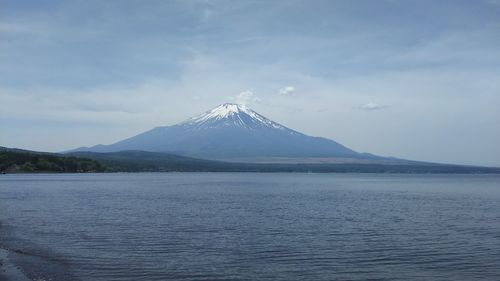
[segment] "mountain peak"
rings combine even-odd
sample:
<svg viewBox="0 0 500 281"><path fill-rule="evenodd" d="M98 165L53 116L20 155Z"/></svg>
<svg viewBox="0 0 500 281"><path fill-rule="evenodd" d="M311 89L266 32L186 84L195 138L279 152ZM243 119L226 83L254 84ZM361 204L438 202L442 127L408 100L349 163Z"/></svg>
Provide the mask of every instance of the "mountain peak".
<svg viewBox="0 0 500 281"><path fill-rule="evenodd" d="M229 103L225 103L218 106L207 112L215 116L219 116L223 118L233 114L238 114L242 112L249 114L252 110L247 107L246 105L240 104Z"/></svg>
<svg viewBox="0 0 500 281"><path fill-rule="evenodd" d="M264 127L286 131L290 134L295 134L298 133L263 116L242 104L224 103L201 115L192 118L183 123L198 128L207 128L235 126L252 130Z"/></svg>

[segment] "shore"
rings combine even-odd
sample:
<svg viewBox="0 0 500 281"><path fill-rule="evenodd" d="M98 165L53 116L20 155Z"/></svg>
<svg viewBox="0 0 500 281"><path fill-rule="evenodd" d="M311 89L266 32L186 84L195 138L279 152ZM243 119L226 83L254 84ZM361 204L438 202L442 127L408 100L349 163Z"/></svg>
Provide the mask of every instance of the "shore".
<svg viewBox="0 0 500 281"><path fill-rule="evenodd" d="M9 251L4 249L0 248L0 281L32 281L24 275L18 267L17 267L8 259Z"/></svg>

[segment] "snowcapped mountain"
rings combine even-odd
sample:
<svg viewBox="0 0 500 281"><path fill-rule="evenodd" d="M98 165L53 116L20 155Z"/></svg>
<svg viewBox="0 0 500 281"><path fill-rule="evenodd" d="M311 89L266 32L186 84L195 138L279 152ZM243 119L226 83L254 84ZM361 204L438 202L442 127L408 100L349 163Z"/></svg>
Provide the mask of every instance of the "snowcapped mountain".
<svg viewBox="0 0 500 281"><path fill-rule="evenodd" d="M221 126L232 126L243 127L251 130L264 127L286 130L293 134L295 132L277 123L272 121L243 105L227 103L218 106L215 108L203 114L192 118L180 124L187 124L199 129L214 128Z"/></svg>
<svg viewBox="0 0 500 281"><path fill-rule="evenodd" d="M226 103L218 106L203 114L192 118L176 125L157 127L133 137L108 145L99 145L88 148L80 148L75 151L112 152L127 150L138 150L158 152L166 152L193 157L209 159L240 160L247 159L278 158L336 158L373 159L378 157L371 155L356 152L334 141L325 138L308 136L288 128L265 117L243 105Z"/></svg>

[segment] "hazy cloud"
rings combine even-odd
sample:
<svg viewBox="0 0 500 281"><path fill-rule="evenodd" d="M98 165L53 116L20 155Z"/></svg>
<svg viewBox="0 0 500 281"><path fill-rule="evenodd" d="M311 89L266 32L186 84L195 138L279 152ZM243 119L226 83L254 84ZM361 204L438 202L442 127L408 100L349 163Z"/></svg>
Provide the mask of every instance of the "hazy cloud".
<svg viewBox="0 0 500 281"><path fill-rule="evenodd" d="M361 106L360 108L364 110L378 110L383 109L387 107L386 105L381 105L373 102L369 102Z"/></svg>
<svg viewBox="0 0 500 281"><path fill-rule="evenodd" d="M283 96L288 96L292 95L296 92L296 88L293 86L286 86L286 87L279 89L279 94Z"/></svg>
<svg viewBox="0 0 500 281"><path fill-rule="evenodd" d="M257 103L261 101L261 99L255 96L253 92L251 91L244 91L242 92L241 92L237 95L233 97L230 97L230 99L238 104L247 105L251 103Z"/></svg>

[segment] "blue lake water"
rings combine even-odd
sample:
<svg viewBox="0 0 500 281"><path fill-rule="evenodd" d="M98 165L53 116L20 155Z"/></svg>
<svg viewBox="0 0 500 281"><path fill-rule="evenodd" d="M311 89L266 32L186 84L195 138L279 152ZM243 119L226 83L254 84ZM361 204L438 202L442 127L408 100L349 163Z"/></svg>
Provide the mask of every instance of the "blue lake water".
<svg viewBox="0 0 500 281"><path fill-rule="evenodd" d="M141 173L137 174L72 174L0 175L0 246L11 250L10 259L24 270L32 279L43 280L355 280L500 280L500 175L420 175L298 174L210 173Z"/></svg>

